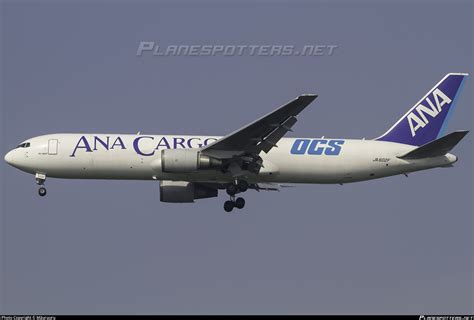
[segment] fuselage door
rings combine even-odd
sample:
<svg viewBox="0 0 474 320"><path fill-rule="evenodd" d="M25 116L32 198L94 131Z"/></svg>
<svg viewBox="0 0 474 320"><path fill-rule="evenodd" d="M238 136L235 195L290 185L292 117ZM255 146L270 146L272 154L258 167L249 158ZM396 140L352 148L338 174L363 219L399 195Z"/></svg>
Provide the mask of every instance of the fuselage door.
<svg viewBox="0 0 474 320"><path fill-rule="evenodd" d="M49 139L48 142L48 154L51 155L57 155L58 151L58 140L56 139Z"/></svg>

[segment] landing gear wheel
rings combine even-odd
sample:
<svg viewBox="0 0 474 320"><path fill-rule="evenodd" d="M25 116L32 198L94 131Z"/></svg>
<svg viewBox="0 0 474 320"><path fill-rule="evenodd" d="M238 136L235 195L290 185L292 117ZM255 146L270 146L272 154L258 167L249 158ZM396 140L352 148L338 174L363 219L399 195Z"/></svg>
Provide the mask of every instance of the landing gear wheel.
<svg viewBox="0 0 474 320"><path fill-rule="evenodd" d="M244 192L247 191L248 187L248 182L244 180L240 180L237 185L238 188L240 192Z"/></svg>
<svg viewBox="0 0 474 320"><path fill-rule="evenodd" d="M240 197L235 200L235 207L239 209L242 209L245 205L245 199Z"/></svg>
<svg viewBox="0 0 474 320"><path fill-rule="evenodd" d="M227 212L231 212L233 210L234 206L234 202L229 200L224 203L224 210Z"/></svg>
<svg viewBox="0 0 474 320"><path fill-rule="evenodd" d="M232 184L230 184L226 186L226 191L228 195L233 196L237 193L238 190L236 185Z"/></svg>
<svg viewBox="0 0 474 320"><path fill-rule="evenodd" d="M45 187L40 187L38 190L38 192L39 196L44 197L47 193L47 191Z"/></svg>

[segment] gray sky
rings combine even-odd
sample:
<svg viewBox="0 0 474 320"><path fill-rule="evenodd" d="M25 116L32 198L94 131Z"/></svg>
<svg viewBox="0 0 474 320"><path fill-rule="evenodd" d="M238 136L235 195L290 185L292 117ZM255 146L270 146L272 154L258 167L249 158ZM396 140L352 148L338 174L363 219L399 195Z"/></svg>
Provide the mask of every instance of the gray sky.
<svg viewBox="0 0 474 320"><path fill-rule="evenodd" d="M1 163L1 265L2 313L473 313L473 160L471 132L454 150L461 160L451 169L439 169L344 186L304 185L278 193L246 192L246 210L228 215L221 208L226 196L182 205L159 203L158 183L134 181L89 181L47 180L48 196L40 199L33 177ZM473 1L392 1L276 2L216 1L187 2L155 1L37 1L1 2L1 113L3 154L27 137L56 132L89 132L224 135L305 92L321 95L300 117L293 136L356 138L372 138L381 134L448 72L473 72ZM139 41L155 41L161 45L212 44L339 45L332 56L280 57L235 56L195 57L136 57ZM472 129L473 79L468 79L447 130Z"/></svg>

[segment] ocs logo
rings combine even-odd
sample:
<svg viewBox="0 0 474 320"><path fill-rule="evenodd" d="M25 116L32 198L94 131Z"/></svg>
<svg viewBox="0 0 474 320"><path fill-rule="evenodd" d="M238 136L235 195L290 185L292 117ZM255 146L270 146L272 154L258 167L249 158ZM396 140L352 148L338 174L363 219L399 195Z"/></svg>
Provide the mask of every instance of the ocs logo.
<svg viewBox="0 0 474 320"><path fill-rule="evenodd" d="M298 155L306 154L313 155L325 155L332 156L339 155L341 151L341 147L344 143L344 140L337 140L315 139L296 139L290 151L291 154Z"/></svg>

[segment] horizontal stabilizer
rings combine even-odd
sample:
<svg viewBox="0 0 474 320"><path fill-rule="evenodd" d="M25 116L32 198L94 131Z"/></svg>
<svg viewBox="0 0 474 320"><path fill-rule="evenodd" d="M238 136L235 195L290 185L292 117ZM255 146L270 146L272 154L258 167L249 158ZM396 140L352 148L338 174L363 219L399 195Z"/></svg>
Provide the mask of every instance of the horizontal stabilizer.
<svg viewBox="0 0 474 320"><path fill-rule="evenodd" d="M441 156L446 154L456 145L460 142L469 131L455 131L445 136L425 144L403 155L398 157L402 159L418 159L432 157Z"/></svg>

